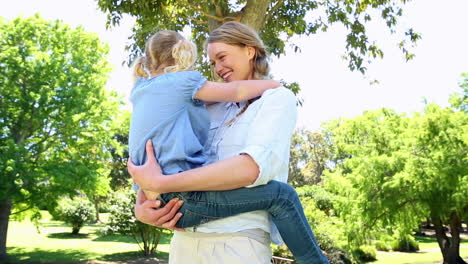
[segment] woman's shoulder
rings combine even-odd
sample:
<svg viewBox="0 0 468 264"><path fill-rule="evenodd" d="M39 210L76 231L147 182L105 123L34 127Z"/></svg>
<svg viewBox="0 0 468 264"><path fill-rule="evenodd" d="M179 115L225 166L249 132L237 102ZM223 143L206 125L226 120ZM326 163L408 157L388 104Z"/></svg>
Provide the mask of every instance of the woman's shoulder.
<svg viewBox="0 0 468 264"><path fill-rule="evenodd" d="M285 86L280 86L280 87L272 89L269 89L263 93L262 97L269 98L279 99L286 100L296 100L296 97L294 93L289 89L284 87Z"/></svg>

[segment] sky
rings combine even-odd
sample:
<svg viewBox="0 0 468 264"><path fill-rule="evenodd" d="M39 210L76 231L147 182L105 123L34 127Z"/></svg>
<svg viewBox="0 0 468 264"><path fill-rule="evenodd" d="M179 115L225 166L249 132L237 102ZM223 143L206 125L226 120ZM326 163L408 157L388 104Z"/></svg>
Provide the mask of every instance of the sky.
<svg viewBox="0 0 468 264"><path fill-rule="evenodd" d="M332 25L328 31L308 36L294 37L291 41L301 47L301 53L295 53L290 49L279 58L273 58L271 67L274 78L299 83L301 87L300 97L305 102L298 109L298 118L297 127L304 127L311 130L319 129L321 122L341 117L352 118L361 114L367 110L375 110L383 107L395 109L398 113L410 113L423 110L426 102L447 106L450 94L462 92L458 85L461 73L468 72L468 17L465 12L468 8L468 0L448 0L444 1L428 0L414 0L405 5L403 16L399 20L397 34L391 34L382 21L375 19L368 29L369 38L376 41L384 52L384 58L375 60L370 64L366 75L356 72L351 72L342 58L345 52L346 29L339 25ZM18 0L12 1L0 0L0 16L10 20L19 16L27 17L39 12L44 19L51 20L59 19L74 27L81 25L87 31L97 33L103 41L108 43L110 50L109 61L114 67L106 87L115 90L125 98L129 110L128 95L132 86L132 72L122 63L129 54L124 50L135 19L125 16L119 27L106 29L106 15L97 9L96 0ZM405 29L411 27L423 37L411 51L417 55L413 60L406 62L403 53L396 47ZM379 84L370 84L373 79L378 80Z"/></svg>

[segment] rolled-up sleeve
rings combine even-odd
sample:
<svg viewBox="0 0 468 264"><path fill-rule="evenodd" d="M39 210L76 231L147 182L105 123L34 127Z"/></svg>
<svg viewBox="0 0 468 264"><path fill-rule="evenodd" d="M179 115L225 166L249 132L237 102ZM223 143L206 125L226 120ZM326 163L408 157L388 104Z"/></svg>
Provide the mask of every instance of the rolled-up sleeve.
<svg viewBox="0 0 468 264"><path fill-rule="evenodd" d="M291 137L295 127L297 118L296 99L293 93L289 90L285 88L277 88L266 91L262 97L261 104L252 122L246 135L246 142L245 146L238 154L247 154L253 158L259 168L259 176L253 184L245 187L252 187L265 184L274 179L285 182L287 181L290 147Z"/></svg>

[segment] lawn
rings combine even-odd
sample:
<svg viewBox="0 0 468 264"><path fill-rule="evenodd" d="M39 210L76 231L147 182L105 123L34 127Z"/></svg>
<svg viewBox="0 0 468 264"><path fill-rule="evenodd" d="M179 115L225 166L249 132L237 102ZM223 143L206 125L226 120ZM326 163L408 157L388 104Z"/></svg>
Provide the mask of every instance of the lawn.
<svg viewBox="0 0 468 264"><path fill-rule="evenodd" d="M431 237L416 237L416 239L419 243L420 251L415 253L393 252L387 252L377 251L377 261L371 262L369 263L376 264L413 264L442 263L442 256L437 242L435 238ZM460 249L460 254L465 261L468 261L468 239L463 239Z"/></svg>
<svg viewBox="0 0 468 264"><path fill-rule="evenodd" d="M43 218L40 222L39 233L32 223L27 220L20 222L10 221L7 242L7 251L10 257L8 262L15 263L46 262L71 262L89 260L95 260L108 261L138 259L143 257L138 246L130 237L119 235L100 236L98 232L105 224L99 224L87 225L81 229L79 235L72 235L70 226L58 221L52 221L50 216L47 212L43 212ZM167 259L169 246L170 235L165 235L157 249L157 253L156 258L163 259ZM106 215L103 215L103 219L106 220Z"/></svg>
<svg viewBox="0 0 468 264"><path fill-rule="evenodd" d="M47 212L43 212L43 218L38 232L32 223L27 220L20 222L10 220L7 244L7 250L10 257L9 262L13 263L50 262L72 262L93 260L106 261L119 261L132 260L144 258L137 245L130 237L119 235L110 235L106 236L100 235L98 231L102 228L104 224L87 225L81 229L79 235L71 235L71 228L62 222L52 221L50 216ZM377 252L378 260L370 263L375 264L404 264L441 263L441 254L435 239L430 237L417 237L420 247L420 252L414 253L390 252ZM163 264L168 257L170 234L166 234L158 247L157 254L153 259L161 259ZM468 260L468 240L464 239L460 251L463 258ZM102 214L102 220L106 221L106 215Z"/></svg>

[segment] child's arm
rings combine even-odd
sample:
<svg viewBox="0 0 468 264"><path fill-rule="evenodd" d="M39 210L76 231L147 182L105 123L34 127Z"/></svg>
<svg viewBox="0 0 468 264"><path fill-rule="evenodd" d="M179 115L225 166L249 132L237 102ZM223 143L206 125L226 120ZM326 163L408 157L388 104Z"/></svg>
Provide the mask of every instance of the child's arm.
<svg viewBox="0 0 468 264"><path fill-rule="evenodd" d="M282 85L278 82L273 80L244 80L240 81L234 81L227 83L213 82L207 81L199 91L195 94L194 98L204 101L213 102L240 102L248 100L259 96L268 89L280 87Z"/></svg>

